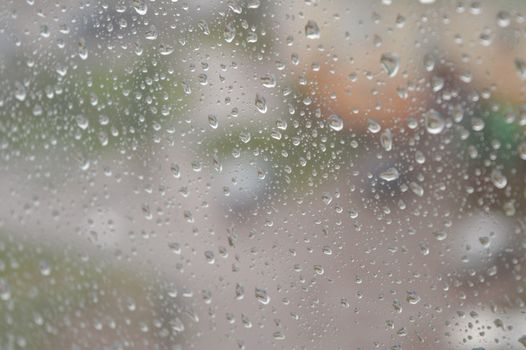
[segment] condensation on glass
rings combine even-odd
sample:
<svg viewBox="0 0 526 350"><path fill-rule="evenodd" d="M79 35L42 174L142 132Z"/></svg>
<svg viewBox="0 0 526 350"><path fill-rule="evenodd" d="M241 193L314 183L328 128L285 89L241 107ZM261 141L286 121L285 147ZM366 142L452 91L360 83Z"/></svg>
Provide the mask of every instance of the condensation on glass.
<svg viewBox="0 0 526 350"><path fill-rule="evenodd" d="M0 349L426 349L493 350L526 348L526 84L526 1L343 0L3 0L0 7Z"/></svg>

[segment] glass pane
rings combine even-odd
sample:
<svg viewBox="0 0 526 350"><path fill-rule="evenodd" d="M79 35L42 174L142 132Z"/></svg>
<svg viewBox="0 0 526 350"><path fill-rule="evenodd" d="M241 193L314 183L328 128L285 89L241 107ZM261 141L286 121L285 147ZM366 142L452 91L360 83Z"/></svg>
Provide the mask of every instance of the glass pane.
<svg viewBox="0 0 526 350"><path fill-rule="evenodd" d="M526 1L343 0L227 0L3 0L0 6L0 349L22 349L524 349L526 345L526 295L524 282L526 235Z"/></svg>

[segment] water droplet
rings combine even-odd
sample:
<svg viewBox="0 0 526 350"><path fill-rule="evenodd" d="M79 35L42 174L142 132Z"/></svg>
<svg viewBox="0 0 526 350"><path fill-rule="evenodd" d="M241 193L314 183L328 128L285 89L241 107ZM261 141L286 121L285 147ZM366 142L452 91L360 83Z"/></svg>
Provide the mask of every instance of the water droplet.
<svg viewBox="0 0 526 350"><path fill-rule="evenodd" d="M14 94L15 92L15 98L19 101L23 102L26 98L27 94L25 86L21 83L20 82L16 82L15 85L15 89Z"/></svg>
<svg viewBox="0 0 526 350"><path fill-rule="evenodd" d="M181 174L179 165L175 164L171 164L170 169L170 170L172 174L175 178L180 178Z"/></svg>
<svg viewBox="0 0 526 350"><path fill-rule="evenodd" d="M322 201L326 204L324 205L329 205L332 201L332 195L328 192L324 192L322 195Z"/></svg>
<svg viewBox="0 0 526 350"><path fill-rule="evenodd" d="M420 151L417 150L415 153L415 161L419 164L424 164L426 159L424 154Z"/></svg>
<svg viewBox="0 0 526 350"><path fill-rule="evenodd" d="M393 307L397 313L401 313L402 311L402 306L399 300L395 299L393 302Z"/></svg>
<svg viewBox="0 0 526 350"><path fill-rule="evenodd" d="M234 23L231 22L226 25L224 30L223 33L224 40L228 43L230 43L234 40L236 35L236 31Z"/></svg>
<svg viewBox="0 0 526 350"><path fill-rule="evenodd" d="M502 189L506 187L507 185L507 178L503 175L501 171L497 169L492 170L492 171L490 176L491 180L495 187L499 188L497 189Z"/></svg>
<svg viewBox="0 0 526 350"><path fill-rule="evenodd" d="M320 37L320 30L316 22L312 20L309 20L305 26L305 34L308 39L319 39Z"/></svg>
<svg viewBox="0 0 526 350"><path fill-rule="evenodd" d="M407 291L406 301L411 304L414 305L418 303L421 299L416 293L415 291Z"/></svg>
<svg viewBox="0 0 526 350"><path fill-rule="evenodd" d="M526 80L526 61L525 61L522 59L516 59L515 61L515 65L518 76L521 80Z"/></svg>
<svg viewBox="0 0 526 350"><path fill-rule="evenodd" d="M397 180L399 177L399 173L397 169L393 167L392 167L380 173L379 177L384 180L389 182L392 181Z"/></svg>
<svg viewBox="0 0 526 350"><path fill-rule="evenodd" d="M132 2L132 6L135 10L137 14L141 15L141 16L146 14L148 9L147 5L145 1L146 0L133 0Z"/></svg>
<svg viewBox="0 0 526 350"><path fill-rule="evenodd" d="M379 123L372 119L368 119L368 131L372 133L378 133L381 129L381 127Z"/></svg>
<svg viewBox="0 0 526 350"><path fill-rule="evenodd" d="M445 126L445 122L441 114L435 110L431 109L424 114L426 131L427 130L429 134L438 134L442 132Z"/></svg>
<svg viewBox="0 0 526 350"><path fill-rule="evenodd" d="M329 127L333 130L337 131L341 131L343 128L344 124L342 119L339 115L333 114L331 115L330 115L328 119Z"/></svg>
<svg viewBox="0 0 526 350"><path fill-rule="evenodd" d="M432 233L436 240L441 241L445 240L448 237L447 232L440 230L439 231L435 231Z"/></svg>
<svg viewBox="0 0 526 350"><path fill-rule="evenodd" d="M322 275L324 274L324 270L322 266L320 265L314 265L313 268L314 272L318 275Z"/></svg>
<svg viewBox="0 0 526 350"><path fill-rule="evenodd" d="M419 197L422 197L424 193L424 189L418 184L415 182L411 182L409 185L410 188L413 193Z"/></svg>
<svg viewBox="0 0 526 350"><path fill-rule="evenodd" d="M390 129L386 129L381 135L380 140L380 142L383 148L387 151L391 151L393 142L392 133Z"/></svg>
<svg viewBox="0 0 526 350"><path fill-rule="evenodd" d="M246 131L242 131L239 136L241 141L246 144L246 143L250 142L251 138L251 136L250 132Z"/></svg>
<svg viewBox="0 0 526 350"><path fill-rule="evenodd" d="M504 28L509 26L511 22L511 17L509 12L505 11L499 11L497 14L497 23L500 27Z"/></svg>
<svg viewBox="0 0 526 350"><path fill-rule="evenodd" d="M398 55L394 53L383 53L380 60L382 66L388 75L390 77L394 77L397 73L399 69L400 63L400 59Z"/></svg>
<svg viewBox="0 0 526 350"><path fill-rule="evenodd" d="M45 38L48 38L50 35L49 27L46 25L41 25L40 30L40 35Z"/></svg>
<svg viewBox="0 0 526 350"><path fill-rule="evenodd" d="M270 302L270 298L267 294L266 290L259 288L255 288L255 296L258 301L262 304L266 305Z"/></svg>
<svg viewBox="0 0 526 350"><path fill-rule="evenodd" d="M218 125L218 120L216 116L211 114L211 115L208 116L208 120L209 126L213 129L217 129Z"/></svg>
<svg viewBox="0 0 526 350"><path fill-rule="evenodd" d="M283 340L285 339L285 335L280 331L277 331L273 333L273 338L277 340Z"/></svg>
<svg viewBox="0 0 526 350"><path fill-rule="evenodd" d="M236 284L235 291L235 296L236 300L242 300L244 297L244 288L240 284Z"/></svg>
<svg viewBox="0 0 526 350"><path fill-rule="evenodd" d="M264 97L259 95L260 94L256 94L255 102L255 106L256 106L259 112L263 113L263 114L267 112L267 106L266 101Z"/></svg>
<svg viewBox="0 0 526 350"><path fill-rule="evenodd" d="M88 52L85 39L80 39L78 43L78 53L79 57L83 60L86 60L88 57Z"/></svg>
<svg viewBox="0 0 526 350"><path fill-rule="evenodd" d="M209 251L205 251L204 254L206 259L209 264L213 264L215 261L215 257L213 252L208 250Z"/></svg>
<svg viewBox="0 0 526 350"><path fill-rule="evenodd" d="M9 286L6 280L2 278L0 278L0 300L5 301L9 300L11 296L11 291Z"/></svg>
<svg viewBox="0 0 526 350"><path fill-rule="evenodd" d="M171 54L172 52L173 54L174 49L172 46L164 44L161 44L159 47L159 53L162 55L166 56Z"/></svg>
<svg viewBox="0 0 526 350"><path fill-rule="evenodd" d="M268 75L261 77L261 79L260 79L263 86L269 88L273 88L277 85L275 77L272 75Z"/></svg>
<svg viewBox="0 0 526 350"><path fill-rule="evenodd" d="M49 276L51 273L51 268L50 264L46 261L41 261L39 264L39 266L40 272L42 276Z"/></svg>
<svg viewBox="0 0 526 350"><path fill-rule="evenodd" d="M524 335L522 336L517 340L525 347L526 347L526 335Z"/></svg>
<svg viewBox="0 0 526 350"><path fill-rule="evenodd" d="M518 147L518 153L520 158L524 160L526 160L526 141L523 141Z"/></svg>

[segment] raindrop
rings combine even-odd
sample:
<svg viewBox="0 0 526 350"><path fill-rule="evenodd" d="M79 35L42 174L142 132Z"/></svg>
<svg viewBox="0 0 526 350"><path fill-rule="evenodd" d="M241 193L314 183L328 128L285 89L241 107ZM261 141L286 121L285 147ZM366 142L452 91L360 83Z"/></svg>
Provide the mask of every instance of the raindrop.
<svg viewBox="0 0 526 350"><path fill-rule="evenodd" d="M525 61L522 59L516 59L515 61L515 65L518 77L522 80L526 80L526 61Z"/></svg>
<svg viewBox="0 0 526 350"><path fill-rule="evenodd" d="M490 176L491 180L495 187L499 188L497 189L502 189L506 187L507 185L507 178L503 175L501 171L497 169L493 169Z"/></svg>
<svg viewBox="0 0 526 350"><path fill-rule="evenodd" d="M438 134L442 132L445 126L445 122L441 114L435 110L431 109L424 114L426 131L427 130L429 134Z"/></svg>
<svg viewBox="0 0 526 350"><path fill-rule="evenodd" d="M78 53L79 57L83 60L86 60L88 57L88 52L85 39L80 39L78 43Z"/></svg>
<svg viewBox="0 0 526 350"><path fill-rule="evenodd" d="M393 53L384 53L381 57L380 61L382 66L388 75L390 77L394 77L397 73L399 69L400 63L400 59L398 55Z"/></svg>
<svg viewBox="0 0 526 350"><path fill-rule="evenodd" d="M381 135L380 140L380 142L383 148L387 151L391 151L393 142L392 133L390 129L386 129Z"/></svg>
<svg viewBox="0 0 526 350"><path fill-rule="evenodd" d="M424 193L424 189L418 184L415 182L411 182L409 185L410 188L413 193L419 197L422 197Z"/></svg>
<svg viewBox="0 0 526 350"><path fill-rule="evenodd" d="M378 133L381 129L381 127L379 123L372 119L368 119L368 131L372 133Z"/></svg>
<svg viewBox="0 0 526 350"><path fill-rule="evenodd" d="M276 80L274 76L272 75L267 75L263 77L261 77L261 82L263 86L268 88L272 88L276 87Z"/></svg>
<svg viewBox="0 0 526 350"><path fill-rule="evenodd" d="M145 1L146 0L132 0L132 5L135 10L137 13L137 14L141 15L141 16L146 14L148 9L147 5Z"/></svg>
<svg viewBox="0 0 526 350"><path fill-rule="evenodd" d="M209 251L205 251L204 254L206 259L209 264L214 264L215 260L215 257L213 252L208 250Z"/></svg>
<svg viewBox="0 0 526 350"><path fill-rule="evenodd" d="M379 177L384 180L389 182L397 180L399 177L399 173L397 169L393 167L392 167L380 173Z"/></svg>
<svg viewBox="0 0 526 350"><path fill-rule="evenodd" d="M175 164L173 164L170 166L170 170L172 174L175 178L180 178L181 174L179 165Z"/></svg>
<svg viewBox="0 0 526 350"><path fill-rule="evenodd" d="M315 21L311 20L309 20L305 26L305 34L308 39L319 39L320 37L320 31L319 27Z"/></svg>
<svg viewBox="0 0 526 350"><path fill-rule="evenodd" d="M246 143L250 142L251 138L251 136L250 132L246 131L242 131L239 136L241 141L246 144Z"/></svg>
<svg viewBox="0 0 526 350"><path fill-rule="evenodd" d="M260 303L265 305L269 303L270 302L270 298L267 294L266 290L259 288L255 288L255 293L256 301L257 299Z"/></svg>
<svg viewBox="0 0 526 350"><path fill-rule="evenodd" d="M406 301L409 303L414 305L418 303L419 302L421 298L417 295L415 291L407 291Z"/></svg>
<svg viewBox="0 0 526 350"><path fill-rule="evenodd" d="M208 115L208 122L209 126L213 129L217 129L218 125L218 120L216 116L211 114L212 115Z"/></svg>
<svg viewBox="0 0 526 350"><path fill-rule="evenodd" d="M329 127L333 130L337 131L341 131L343 128L344 124L342 119L339 115L333 114L328 118Z"/></svg>
<svg viewBox="0 0 526 350"><path fill-rule="evenodd" d="M504 28L509 26L511 22L511 17L509 12L505 11L499 11L497 14L497 22L500 27Z"/></svg>
<svg viewBox="0 0 526 350"><path fill-rule="evenodd" d="M259 95L260 94L256 94L255 101L255 105L259 112L263 113L263 114L267 112L267 106L266 101L264 97Z"/></svg>

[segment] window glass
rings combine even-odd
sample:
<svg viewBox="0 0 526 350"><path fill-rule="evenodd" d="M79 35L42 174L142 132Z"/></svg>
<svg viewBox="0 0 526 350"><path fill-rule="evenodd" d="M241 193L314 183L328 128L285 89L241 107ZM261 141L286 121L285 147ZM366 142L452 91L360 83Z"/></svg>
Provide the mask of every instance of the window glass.
<svg viewBox="0 0 526 350"><path fill-rule="evenodd" d="M526 1L338 0L3 0L0 8L0 349L442 349L526 349L526 254Z"/></svg>

